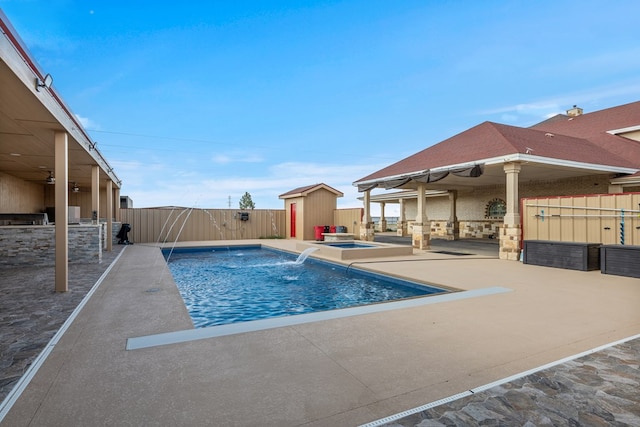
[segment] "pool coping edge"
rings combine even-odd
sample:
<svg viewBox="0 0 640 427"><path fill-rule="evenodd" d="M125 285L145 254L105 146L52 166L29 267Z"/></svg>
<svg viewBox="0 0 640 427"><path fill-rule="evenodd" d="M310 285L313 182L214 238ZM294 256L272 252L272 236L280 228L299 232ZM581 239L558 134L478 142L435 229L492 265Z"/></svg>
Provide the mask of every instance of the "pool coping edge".
<svg viewBox="0 0 640 427"><path fill-rule="evenodd" d="M131 337L127 339L126 350L134 350L192 341L264 330L309 323L388 311L406 308L410 308L477 297L493 295L513 291L508 288L498 286L473 290L434 295L384 303L326 311L258 320L232 324L176 331L137 337Z"/></svg>

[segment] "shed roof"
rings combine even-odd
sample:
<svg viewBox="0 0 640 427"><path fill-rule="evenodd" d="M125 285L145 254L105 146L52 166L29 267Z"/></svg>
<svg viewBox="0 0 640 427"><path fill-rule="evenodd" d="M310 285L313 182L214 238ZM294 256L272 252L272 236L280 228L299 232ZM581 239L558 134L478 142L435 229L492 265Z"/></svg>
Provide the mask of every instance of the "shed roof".
<svg viewBox="0 0 640 427"><path fill-rule="evenodd" d="M333 193L338 197L343 197L343 193L323 183L315 184L296 188L280 195L279 196L280 199L285 199L299 197L305 197L309 194L313 192L318 190L323 189L327 190Z"/></svg>

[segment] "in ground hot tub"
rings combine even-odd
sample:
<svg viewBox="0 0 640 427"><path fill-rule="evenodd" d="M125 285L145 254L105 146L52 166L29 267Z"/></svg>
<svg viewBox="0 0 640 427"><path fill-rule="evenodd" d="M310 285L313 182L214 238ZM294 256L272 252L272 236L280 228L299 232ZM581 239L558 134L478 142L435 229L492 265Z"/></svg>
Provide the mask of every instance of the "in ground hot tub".
<svg viewBox="0 0 640 427"><path fill-rule="evenodd" d="M396 245L374 242L344 241L338 242L300 242L296 244L296 249L302 252L306 249L311 248L318 248L317 254L329 258L341 260L350 260L368 258L372 258L413 255L413 248L409 246Z"/></svg>

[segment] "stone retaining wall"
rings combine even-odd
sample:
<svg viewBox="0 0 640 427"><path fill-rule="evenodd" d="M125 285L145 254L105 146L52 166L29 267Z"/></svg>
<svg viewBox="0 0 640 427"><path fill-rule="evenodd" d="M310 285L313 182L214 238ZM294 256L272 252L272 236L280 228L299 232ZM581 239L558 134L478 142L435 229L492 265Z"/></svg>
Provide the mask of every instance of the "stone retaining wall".
<svg viewBox="0 0 640 427"><path fill-rule="evenodd" d="M8 226L0 227L0 266L49 266L55 264L55 228L52 224L44 226ZM69 225L68 234L68 255L69 263L89 263L101 261L103 248L105 244L106 224L95 225L89 224ZM114 223L112 237L114 244L118 243L115 237L120 228L120 223Z"/></svg>

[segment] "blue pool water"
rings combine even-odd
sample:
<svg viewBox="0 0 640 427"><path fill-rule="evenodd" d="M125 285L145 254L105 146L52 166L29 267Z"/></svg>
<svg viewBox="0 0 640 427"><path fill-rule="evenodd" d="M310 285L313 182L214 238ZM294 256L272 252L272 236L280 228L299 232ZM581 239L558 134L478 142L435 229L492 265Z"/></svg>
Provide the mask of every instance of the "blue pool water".
<svg viewBox="0 0 640 427"><path fill-rule="evenodd" d="M444 290L350 268L336 264L309 259L302 263L296 263L296 254L257 247L205 248L177 249L170 253L165 251L169 267L196 327L203 327L358 306L443 292Z"/></svg>

